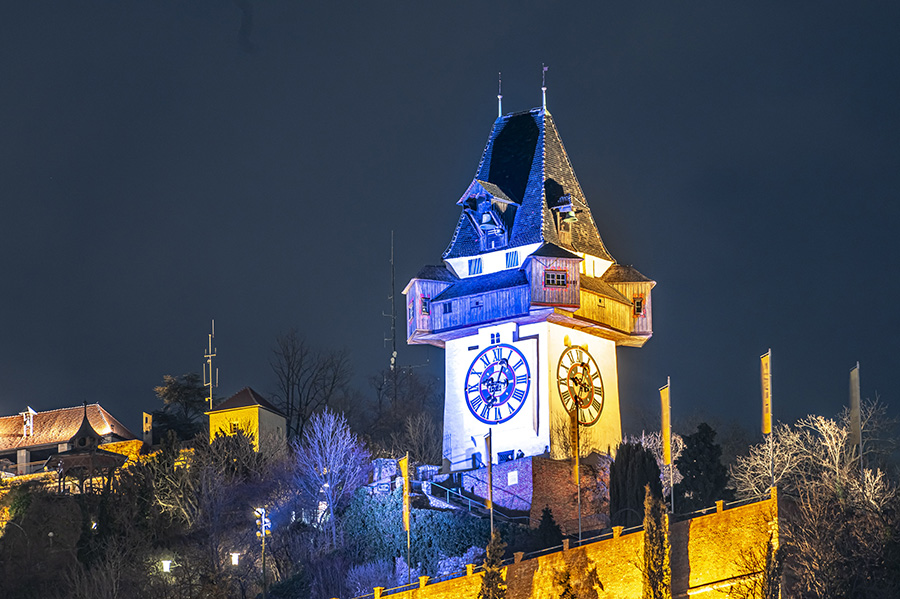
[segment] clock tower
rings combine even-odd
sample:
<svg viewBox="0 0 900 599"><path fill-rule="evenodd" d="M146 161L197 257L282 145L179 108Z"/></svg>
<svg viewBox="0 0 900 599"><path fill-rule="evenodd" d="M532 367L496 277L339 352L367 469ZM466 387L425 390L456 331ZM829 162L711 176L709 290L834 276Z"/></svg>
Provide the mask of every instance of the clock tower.
<svg viewBox="0 0 900 599"><path fill-rule="evenodd" d="M621 265L610 255L598 232L597 221L578 182L551 115L544 107L497 117L473 179L457 202L462 212L440 265L423 267L405 288L408 343L441 346L446 351L443 456L453 470L469 469L483 460L484 436L491 429L493 452L500 457L547 455L559 459L573 455L576 439L582 454L612 451L621 439L617 362L617 346L641 347L651 336L651 290L655 283L630 266Z"/></svg>

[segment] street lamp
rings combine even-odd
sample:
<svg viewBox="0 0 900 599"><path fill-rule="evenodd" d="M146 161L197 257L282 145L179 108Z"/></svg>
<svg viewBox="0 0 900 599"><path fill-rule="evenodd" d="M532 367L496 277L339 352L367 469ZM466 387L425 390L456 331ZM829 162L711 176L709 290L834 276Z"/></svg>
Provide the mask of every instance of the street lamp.
<svg viewBox="0 0 900 599"><path fill-rule="evenodd" d="M163 572L168 573L171 571L171 567L172 561L170 560L161 560L161 563Z"/></svg>
<svg viewBox="0 0 900 599"><path fill-rule="evenodd" d="M240 553L236 552L233 552L229 555L231 555L231 565L234 566L238 566L239 564L239 559Z"/></svg>
<svg viewBox="0 0 900 599"><path fill-rule="evenodd" d="M263 579L263 595L264 599L267 595L267 577L265 561L265 544L266 536L271 535L271 522L267 515L267 510L263 507L254 509L257 517L256 523L258 528L256 534L261 540L262 571Z"/></svg>

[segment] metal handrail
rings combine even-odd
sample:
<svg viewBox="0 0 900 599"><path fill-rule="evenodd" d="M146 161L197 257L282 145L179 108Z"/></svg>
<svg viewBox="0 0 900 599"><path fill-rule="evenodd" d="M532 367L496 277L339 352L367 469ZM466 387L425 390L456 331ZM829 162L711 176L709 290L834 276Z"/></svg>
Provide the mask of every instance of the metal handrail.
<svg viewBox="0 0 900 599"><path fill-rule="evenodd" d="M450 504L450 499L451 495L467 502L467 510L471 513L473 504L486 511L490 509L487 504L471 498L465 495L461 491L454 489L450 489L432 481L429 485L433 488L436 487L446 492L446 502ZM498 511L495 505L494 515L500 519L509 522L513 522L525 520L527 524L532 520L529 515L515 516L511 516Z"/></svg>

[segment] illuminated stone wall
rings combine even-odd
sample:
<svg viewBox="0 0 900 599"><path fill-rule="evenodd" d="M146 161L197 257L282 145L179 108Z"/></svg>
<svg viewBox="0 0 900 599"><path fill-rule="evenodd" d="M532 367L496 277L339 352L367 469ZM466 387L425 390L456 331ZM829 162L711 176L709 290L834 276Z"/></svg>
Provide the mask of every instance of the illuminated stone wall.
<svg viewBox="0 0 900 599"><path fill-rule="evenodd" d="M673 524L671 531L673 586L673 597L726 597L728 588L733 581L755 574L748 558L753 554L763 552L777 520L776 499L763 501L701 516ZM559 573L568 568L575 586L593 587L600 599L632 599L640 597L642 590L641 575L637 565L641 559L643 532L639 531L510 565L505 570L509 599L527 599L559 596L560 590L556 581ZM475 574L429 585L419 589L392 596L408 599L476 599L481 582L482 574Z"/></svg>

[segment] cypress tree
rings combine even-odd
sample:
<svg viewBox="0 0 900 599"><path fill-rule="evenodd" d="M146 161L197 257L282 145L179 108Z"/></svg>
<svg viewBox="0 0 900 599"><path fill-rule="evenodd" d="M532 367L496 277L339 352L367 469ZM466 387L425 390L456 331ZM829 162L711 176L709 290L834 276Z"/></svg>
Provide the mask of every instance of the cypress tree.
<svg viewBox="0 0 900 599"><path fill-rule="evenodd" d="M722 448L715 442L716 432L707 423L701 423L694 434L684 436L684 448L675 465L684 479L675 486L676 506L679 512L688 512L711 506L719 499L729 500L733 498L733 493L727 490L728 476L727 469L721 462Z"/></svg>
<svg viewBox="0 0 900 599"><path fill-rule="evenodd" d="M478 595L478 599L506 599L506 584L502 575L502 560L506 545L502 541L499 533L495 530L492 534L491 539L486 548L486 554L484 564L484 573L480 590Z"/></svg>
<svg viewBox="0 0 900 599"><path fill-rule="evenodd" d="M562 543L562 535L560 527L555 521L549 506L545 506L542 511L540 523L536 531L537 549L542 549L559 545Z"/></svg>
<svg viewBox="0 0 900 599"><path fill-rule="evenodd" d="M643 587L642 599L672 599L671 583L670 546L668 528L668 517L665 506L661 499L652 493L649 484L645 489L644 514L644 535L642 569Z"/></svg>
<svg viewBox="0 0 900 599"><path fill-rule="evenodd" d="M644 500L644 489L648 484L655 497L662 498L662 488L659 469L653 454L638 443L625 442L619 445L614 462L610 465L610 513L612 524L616 526L633 527L641 524Z"/></svg>

